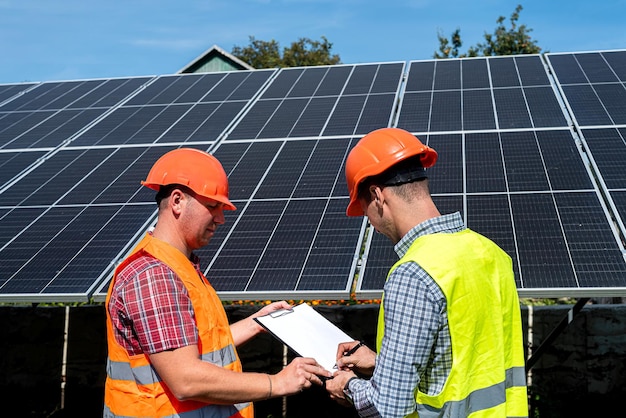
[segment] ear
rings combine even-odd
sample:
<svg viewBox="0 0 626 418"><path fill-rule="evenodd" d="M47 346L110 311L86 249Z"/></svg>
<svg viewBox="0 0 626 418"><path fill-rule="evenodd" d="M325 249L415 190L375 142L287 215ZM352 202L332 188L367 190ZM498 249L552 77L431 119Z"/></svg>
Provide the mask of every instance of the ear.
<svg viewBox="0 0 626 418"><path fill-rule="evenodd" d="M170 207L171 207L174 212L178 214L181 212L182 206L186 198L185 194L180 190L178 189L174 189L171 194L169 200Z"/></svg>
<svg viewBox="0 0 626 418"><path fill-rule="evenodd" d="M377 205L379 205L384 201L384 197L382 193L382 189L380 186L376 185L371 185L369 191L370 189L371 200L376 202Z"/></svg>

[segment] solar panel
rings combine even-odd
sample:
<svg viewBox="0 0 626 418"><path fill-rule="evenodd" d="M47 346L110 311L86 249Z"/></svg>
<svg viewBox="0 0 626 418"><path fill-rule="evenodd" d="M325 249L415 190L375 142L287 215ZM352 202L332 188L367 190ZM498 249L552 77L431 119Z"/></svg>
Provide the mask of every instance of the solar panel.
<svg viewBox="0 0 626 418"><path fill-rule="evenodd" d="M207 150L227 126L273 74L274 70L254 72L130 79L135 88L129 88L127 83L102 81L84 82L67 82L44 84L13 100L7 101L1 110L11 106L6 117L32 110L36 114L56 112L42 121L58 115L68 120L76 113L98 112L103 116L90 119L75 129L59 134L59 142L43 151L39 147L20 152L0 152L0 165L14 170L0 194L0 230L6 230L8 238L0 248L0 296L4 299L20 301L86 301L108 277L113 266L142 234L155 218L154 193L140 185L154 162L164 153L198 136L203 141L186 145ZM173 144L166 142L167 133L182 126L176 133L187 132ZM42 126L39 120L34 126L24 125L24 132L29 132ZM124 88L128 89L121 100L114 96ZM74 109L78 100L82 106L98 106ZM100 95L93 94L94 89L100 89ZM27 223L16 221L22 218L28 219ZM103 85L110 85L109 89L102 90ZM21 225L17 232L14 225Z"/></svg>
<svg viewBox="0 0 626 418"><path fill-rule="evenodd" d="M371 228L364 218L345 216L348 199L343 170L344 158L361 136L380 127L397 126L411 131L439 152L439 161L430 171L432 196L443 214L459 211L469 227L493 239L510 254L520 295L552 297L626 294L626 266L623 243L626 208L626 178L620 172L626 157L626 51L454 59L327 66L128 78L0 85L0 301L103 301L113 269L156 219L153 192L139 185L159 155L184 145L210 151L221 161L229 177L230 197L239 209L228 213L209 246L198 251L206 275L223 299L345 299L356 289L356 298L380 297L388 269L397 258L391 242Z"/></svg>
<svg viewBox="0 0 626 418"><path fill-rule="evenodd" d="M566 54L558 57L554 70L557 77L561 68L577 90L585 80L594 79L619 91L612 94L613 105L598 106L590 113L604 116L591 118L583 109L589 102L576 102L580 95L573 95L574 105L560 96L540 55L461 59L452 64L445 61L412 62L397 122L398 127L411 130L439 152L439 161L429 172L434 199L453 198L457 202L447 208L462 212L468 227L493 239L512 257L519 295L553 297L597 294L611 288L611 295L626 291L626 264L624 259L623 234L615 228L614 222L620 203L607 202L603 186L596 180L598 170L603 177L625 179L616 163L626 158L625 134L619 129L582 129L582 141L578 130L571 128L570 120L580 123L583 118L576 113L576 109L591 120L612 124L626 113L621 92L624 86L606 62L598 57L585 57L580 66L594 72L593 78L571 70L575 57ZM363 276L357 288L359 297L377 297L381 295L387 271L398 258L393 252L380 246L393 246L369 230L372 238L364 256ZM590 162L582 144L588 144L595 167ZM619 54L610 53L612 62L621 62ZM574 119L567 111L566 107L573 109ZM566 98L569 91L566 84L563 88Z"/></svg>

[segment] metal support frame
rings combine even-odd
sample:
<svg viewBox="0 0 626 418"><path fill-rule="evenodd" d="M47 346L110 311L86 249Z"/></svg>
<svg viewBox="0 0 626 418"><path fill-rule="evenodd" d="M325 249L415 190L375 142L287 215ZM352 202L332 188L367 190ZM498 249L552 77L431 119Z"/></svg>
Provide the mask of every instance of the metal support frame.
<svg viewBox="0 0 626 418"><path fill-rule="evenodd" d="M542 343L532 354L526 361L526 373L530 370L538 360L543 353L553 342L568 325L572 322L574 318L586 304L590 298L581 298L576 303L567 313L567 314L545 339Z"/></svg>

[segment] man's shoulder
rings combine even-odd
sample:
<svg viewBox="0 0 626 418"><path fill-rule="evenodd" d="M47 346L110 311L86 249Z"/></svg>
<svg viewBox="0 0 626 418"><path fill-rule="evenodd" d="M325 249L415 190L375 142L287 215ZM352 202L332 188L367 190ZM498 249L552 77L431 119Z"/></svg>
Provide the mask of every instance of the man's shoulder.
<svg viewBox="0 0 626 418"><path fill-rule="evenodd" d="M127 261L121 270L117 273L117 277L116 281L119 286L129 282L146 276L157 277L171 274L173 271L167 264L147 253L139 253Z"/></svg>

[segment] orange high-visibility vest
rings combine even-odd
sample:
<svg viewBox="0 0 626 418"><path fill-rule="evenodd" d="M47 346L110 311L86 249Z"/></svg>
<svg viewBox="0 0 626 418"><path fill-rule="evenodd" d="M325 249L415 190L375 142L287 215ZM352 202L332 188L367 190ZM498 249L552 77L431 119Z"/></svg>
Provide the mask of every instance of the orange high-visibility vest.
<svg viewBox="0 0 626 418"><path fill-rule="evenodd" d="M116 270L106 298L107 332L108 345L107 376L105 384L104 417L122 416L127 417L177 417L182 414L185 418L199 416L253 418L253 403L230 405L211 404L197 401L179 401L162 381L150 363L148 355L144 354L130 356L124 348L117 342L108 307L111 294L117 275L133 260L143 255L148 254L168 265L182 280L187 290L194 310L196 325L199 335L198 347L202 360L233 371L241 372L242 368L240 360L236 351L228 320L222 304L215 291L204 276L198 273L187 257L169 244L154 238L150 234L146 234L142 241L135 247L129 256Z"/></svg>

